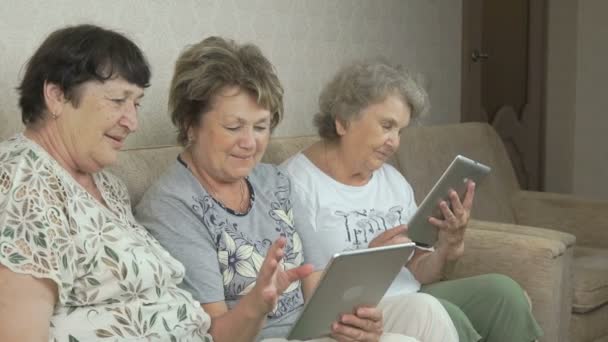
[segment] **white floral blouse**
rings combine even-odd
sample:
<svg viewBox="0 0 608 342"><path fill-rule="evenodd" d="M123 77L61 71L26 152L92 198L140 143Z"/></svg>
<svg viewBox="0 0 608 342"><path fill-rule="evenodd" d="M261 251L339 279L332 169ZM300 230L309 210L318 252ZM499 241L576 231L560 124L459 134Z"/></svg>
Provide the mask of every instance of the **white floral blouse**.
<svg viewBox="0 0 608 342"><path fill-rule="evenodd" d="M42 148L21 134L0 143L0 263L14 272L52 280L58 286L58 299L50 324L50 341L213 341L207 333L210 326L210 318L188 292L177 287L184 277L184 267L159 245L133 217L126 187L115 177L105 171L95 174L94 179L107 206L102 205L86 191Z"/></svg>

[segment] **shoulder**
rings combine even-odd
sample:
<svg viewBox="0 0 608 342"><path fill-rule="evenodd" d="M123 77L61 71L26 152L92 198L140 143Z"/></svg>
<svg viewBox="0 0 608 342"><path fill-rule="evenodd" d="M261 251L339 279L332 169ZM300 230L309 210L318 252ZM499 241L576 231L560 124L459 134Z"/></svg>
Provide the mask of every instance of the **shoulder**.
<svg viewBox="0 0 608 342"><path fill-rule="evenodd" d="M280 168L289 174L294 184L300 188L306 189L310 189L318 184L323 182L323 178L321 176L321 172L303 153L299 152L281 164Z"/></svg>
<svg viewBox="0 0 608 342"><path fill-rule="evenodd" d="M200 197L200 192L202 188L195 179L191 176L190 171L177 161L170 165L160 177L149 186L136 206L135 210L137 218L140 219L143 211L148 211L152 213L158 210L169 210L169 207L184 206L189 207L194 198Z"/></svg>
<svg viewBox="0 0 608 342"><path fill-rule="evenodd" d="M287 187L291 187L291 179L289 174L282 169L275 165L264 163L259 163L252 171L249 177L249 180L258 187L264 189L268 188Z"/></svg>
<svg viewBox="0 0 608 342"><path fill-rule="evenodd" d="M31 191L45 191L49 193L60 193L59 186L61 179L62 170L58 164L40 147L22 135L18 134L7 140L0 143L0 195L7 194L11 191L17 190L18 195L25 192L18 190L25 187Z"/></svg>
<svg viewBox="0 0 608 342"><path fill-rule="evenodd" d="M394 166L387 163L385 163L381 168L376 171L374 175L377 177L377 180L380 185L389 184L391 189L392 188L399 191L405 191L408 195L413 194L413 190L411 186L401 172L397 170Z"/></svg>
<svg viewBox="0 0 608 342"><path fill-rule="evenodd" d="M284 170L293 176L297 176L302 173L307 173L304 171L310 167L310 163L307 159L302 152L299 152L289 158L282 163L281 162L280 168Z"/></svg>
<svg viewBox="0 0 608 342"><path fill-rule="evenodd" d="M397 170L394 166L387 163L384 163L381 168L378 169L375 174L382 180L393 182L399 182L408 183L404 176Z"/></svg>
<svg viewBox="0 0 608 342"><path fill-rule="evenodd" d="M36 149L35 144L24 137L20 133L0 143L0 165L4 170L9 169L14 170L27 165L34 166L34 164L38 164L45 159L46 156Z"/></svg>
<svg viewBox="0 0 608 342"><path fill-rule="evenodd" d="M175 160L161 175L158 179L153 182L144 193L143 198L151 197L156 198L161 197L187 195L195 192L196 186L198 183L192 176L189 170L180 163L179 161Z"/></svg>
<svg viewBox="0 0 608 342"><path fill-rule="evenodd" d="M283 173L282 172L276 165L265 163L258 163L253 169L251 173L251 177L263 177L268 175L272 176L279 173Z"/></svg>

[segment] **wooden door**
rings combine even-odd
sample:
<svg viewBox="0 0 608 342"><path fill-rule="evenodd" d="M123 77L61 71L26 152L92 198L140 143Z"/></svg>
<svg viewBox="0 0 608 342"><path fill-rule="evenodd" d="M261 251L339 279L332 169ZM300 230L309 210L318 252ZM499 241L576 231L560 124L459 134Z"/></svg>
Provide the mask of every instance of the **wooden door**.
<svg viewBox="0 0 608 342"><path fill-rule="evenodd" d="M542 185L543 145L544 138L543 113L546 0L463 0L462 90L462 122L475 121L488 122L495 128L505 144L522 189L540 190Z"/></svg>

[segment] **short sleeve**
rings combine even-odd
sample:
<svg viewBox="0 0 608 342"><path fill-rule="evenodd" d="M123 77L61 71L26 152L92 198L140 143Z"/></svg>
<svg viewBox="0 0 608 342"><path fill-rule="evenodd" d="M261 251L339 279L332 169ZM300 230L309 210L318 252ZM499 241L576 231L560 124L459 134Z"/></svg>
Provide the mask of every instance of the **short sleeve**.
<svg viewBox="0 0 608 342"><path fill-rule="evenodd" d="M32 152L25 155L22 160L15 163L0 162L0 177L2 184L0 191L0 263L14 272L52 280L57 284L60 303L66 303L74 284L74 276L76 272L74 264L75 254L74 244L65 212L66 198L58 179L47 164L38 156Z"/></svg>
<svg viewBox="0 0 608 342"><path fill-rule="evenodd" d="M317 231L317 211L318 213L317 203L310 198L307 191L301 187L298 183L294 182L293 202L294 222L295 228L301 239L303 247L304 258L304 262L312 264L315 271L322 271L330 260L332 255L330 249L326 248L320 248L318 243L319 235Z"/></svg>
<svg viewBox="0 0 608 342"><path fill-rule="evenodd" d="M217 257L217 253L213 237L195 213L190 205L183 200L169 195L154 192L145 194L135 211L136 218L160 243L170 254L185 266L185 276L183 282L178 286L191 293L194 299L204 304L225 300L222 275Z"/></svg>

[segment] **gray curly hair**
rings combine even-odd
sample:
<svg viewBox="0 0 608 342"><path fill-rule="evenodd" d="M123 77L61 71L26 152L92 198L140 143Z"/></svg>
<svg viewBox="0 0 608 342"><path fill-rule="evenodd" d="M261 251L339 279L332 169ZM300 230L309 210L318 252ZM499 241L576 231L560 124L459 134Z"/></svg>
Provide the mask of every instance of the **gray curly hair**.
<svg viewBox="0 0 608 342"><path fill-rule="evenodd" d="M361 112L370 105L381 102L388 96L394 94L399 95L410 108L412 120L422 116L429 110L429 96L422 86L405 70L398 66L393 66L383 59L374 59L365 61L356 62L340 69L334 77L323 89L319 97L319 111L314 117L314 123L317 128L320 137L327 140L339 140L335 123L336 119L346 123L359 117Z"/></svg>

